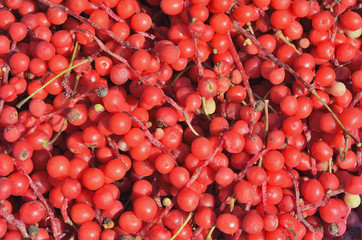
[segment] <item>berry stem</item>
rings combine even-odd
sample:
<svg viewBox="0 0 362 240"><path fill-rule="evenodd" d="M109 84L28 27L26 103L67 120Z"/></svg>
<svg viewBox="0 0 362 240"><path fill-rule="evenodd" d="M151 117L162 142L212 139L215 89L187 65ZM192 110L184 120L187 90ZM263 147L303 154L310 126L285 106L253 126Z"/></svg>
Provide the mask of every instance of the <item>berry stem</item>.
<svg viewBox="0 0 362 240"><path fill-rule="evenodd" d="M251 198L250 202L249 200L245 207L245 212L249 212L252 204L252 202L255 196L257 188L257 185L253 185L253 192Z"/></svg>
<svg viewBox="0 0 362 240"><path fill-rule="evenodd" d="M316 163L316 159L313 157L311 157L311 173L315 176L317 173Z"/></svg>
<svg viewBox="0 0 362 240"><path fill-rule="evenodd" d="M224 142L224 139L222 135L219 138L219 142L217 146L209 158L203 162L201 166L196 169L192 176L188 181L185 186L187 188L191 186L197 179L201 173L202 170L211 163L215 156L219 151L222 147Z"/></svg>
<svg viewBox="0 0 362 240"><path fill-rule="evenodd" d="M91 90L76 97L70 101L70 103L62 108L52 112L44 115L37 119L37 120L35 123L28 131L25 135L24 137L26 137L35 131L40 124L46 120L47 120L53 116L61 113L66 110L66 109L71 108L79 101L87 97L88 96L93 94L95 93L99 94L96 92L100 90L98 89L91 89Z"/></svg>
<svg viewBox="0 0 362 240"><path fill-rule="evenodd" d="M207 234L205 238L205 240L212 240L213 239L212 236L214 229L215 231L216 225L217 224L213 225Z"/></svg>
<svg viewBox="0 0 362 240"><path fill-rule="evenodd" d="M17 160L13 160L14 165L18 171L24 174L28 179L30 187L34 192L34 193L44 205L49 216L51 224L51 228L53 232L53 235L55 240L59 240L59 236L60 232L58 232L58 228L56 224L55 215L53 210L50 206L48 202L42 194L39 189L37 185L32 179L25 171L18 161Z"/></svg>
<svg viewBox="0 0 362 240"><path fill-rule="evenodd" d="M205 97L201 97L202 101L202 105L203 109L205 115L209 121L213 121L212 120L208 112L207 108L206 99Z"/></svg>
<svg viewBox="0 0 362 240"><path fill-rule="evenodd" d="M232 56L236 64L236 65L242 76L242 81L246 90L251 103L253 103L255 99L254 98L253 92L250 86L249 81L249 77L246 73L238 54L236 50L230 34L230 32L228 32L229 42L229 49ZM249 33L248 33L248 34L252 35Z"/></svg>
<svg viewBox="0 0 362 240"><path fill-rule="evenodd" d="M268 209L267 198L267 181L266 181L264 182L263 182L261 187L262 193L262 199L264 210L264 212L269 213Z"/></svg>
<svg viewBox="0 0 362 240"><path fill-rule="evenodd" d="M287 169L289 175L292 180L295 190L295 196L296 206L297 216L298 220L302 223L307 227L309 231L314 232L316 231L311 224L310 224L306 221L302 215L302 213L300 203L300 198L299 183L292 171L288 166Z"/></svg>
<svg viewBox="0 0 362 240"><path fill-rule="evenodd" d="M167 102L177 110L184 118L186 123L192 132L198 137L200 137L200 136L193 127L191 123L189 115L186 110L185 110L171 98L166 95L165 94L163 98L165 99L166 103Z"/></svg>
<svg viewBox="0 0 362 240"><path fill-rule="evenodd" d="M115 13L114 13L112 9L107 6L103 3L98 3L94 2L93 4L105 11L106 11L106 12L109 16L110 17L115 21L118 22L126 22L125 20L121 18Z"/></svg>
<svg viewBox="0 0 362 240"><path fill-rule="evenodd" d="M353 107L361 100L362 96L362 91L359 91L355 96L351 103L350 102L349 108L352 108Z"/></svg>
<svg viewBox="0 0 362 240"><path fill-rule="evenodd" d="M29 236L26 229L26 226L23 221L19 220L16 219L12 213L8 212L8 211L6 208L3 200L1 200L0 203L0 216L9 224L11 224L17 227L21 233L24 238L29 238Z"/></svg>
<svg viewBox="0 0 362 240"><path fill-rule="evenodd" d="M182 225L178 230L170 239L170 240L174 240L183 229L187 224L190 220L193 215L193 212L190 212L188 215L188 216Z"/></svg>
<svg viewBox="0 0 362 240"><path fill-rule="evenodd" d="M115 140L114 140L109 136L107 136L107 140L109 145L112 149L114 153L117 158L122 159L116 144Z"/></svg>
<svg viewBox="0 0 362 240"><path fill-rule="evenodd" d="M326 194L324 195L323 200L318 203L309 204L301 207L300 210L303 211L311 209L319 208L318 207L326 205L329 199L334 196L338 195L345 192L345 190L341 188L341 189L336 190L334 191L328 190Z"/></svg>
<svg viewBox="0 0 362 240"><path fill-rule="evenodd" d="M243 170L239 172L239 173L236 178L235 178L233 183L235 183L243 179L245 176L248 169L253 166L258 159L263 156L271 150L266 148L254 155L253 156L246 164L243 168ZM232 195L232 191L233 189L231 188L224 202L220 205L219 210L221 212L224 210L228 203Z"/></svg>
<svg viewBox="0 0 362 240"><path fill-rule="evenodd" d="M64 198L61 208L61 214L65 223L69 224L71 226L76 230L76 229L73 223L69 217L67 210L68 212L68 203L72 201L71 200L66 198Z"/></svg>
<svg viewBox="0 0 362 240"><path fill-rule="evenodd" d="M200 234L201 234L204 229L200 227L199 227L194 231L193 232L193 233L190 239L191 240L196 240Z"/></svg>
<svg viewBox="0 0 362 240"><path fill-rule="evenodd" d="M332 3L337 4L337 10L336 15L335 15L333 24L332 28L332 32L330 38L332 43L334 43L337 32L337 24L340 12L340 1L338 0L339 1L335 1ZM331 9L333 7L332 5Z"/></svg>
<svg viewBox="0 0 362 240"><path fill-rule="evenodd" d="M56 141L63 131L64 128L66 123L67 123L67 118L65 118L59 131L46 145L47 146L51 145Z"/></svg>
<svg viewBox="0 0 362 240"><path fill-rule="evenodd" d="M289 40L288 38L284 36L283 32L281 30L277 30L275 34L275 35L285 43L293 48L298 55L301 55L301 52L297 49L295 45L290 42L290 38Z"/></svg>
<svg viewBox="0 0 362 240"><path fill-rule="evenodd" d="M70 95L74 94L75 90L74 91L71 89L69 81L70 71L68 71L63 75L62 84L62 85L64 88L67 96L72 96ZM78 50L78 46L79 44L77 40L75 43L75 44L71 59L69 64L68 69L72 67L76 56L76 54ZM76 89L76 86L73 88Z"/></svg>

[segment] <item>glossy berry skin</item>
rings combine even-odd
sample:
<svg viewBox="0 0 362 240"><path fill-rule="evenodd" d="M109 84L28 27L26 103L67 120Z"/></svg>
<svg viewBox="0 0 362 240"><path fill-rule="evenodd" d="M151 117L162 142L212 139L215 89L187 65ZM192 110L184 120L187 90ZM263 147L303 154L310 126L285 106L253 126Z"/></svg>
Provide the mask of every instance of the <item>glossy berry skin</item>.
<svg viewBox="0 0 362 240"><path fill-rule="evenodd" d="M155 240L218 239L317 240L348 237L359 224L362 178L360 173L362 114L362 69L360 0L327 1L307 0L89 0L0 0L0 213L0 240L76 238L82 240L129 240L136 239Z"/></svg>
<svg viewBox="0 0 362 240"><path fill-rule="evenodd" d="M225 214L222 214L217 218L216 227L221 231L227 234L232 234L236 232L240 226L240 221L237 217L233 215L228 213L223 213Z"/></svg>
<svg viewBox="0 0 362 240"><path fill-rule="evenodd" d="M102 231L100 226L95 222L90 221L82 224L78 232L78 238L81 239L93 239L91 240L99 239Z"/></svg>
<svg viewBox="0 0 362 240"><path fill-rule="evenodd" d="M314 179L311 179L303 183L302 188L302 193L304 197L308 202L312 203L316 203L320 202L323 198L324 196L324 192L323 188L321 184L318 180Z"/></svg>
<svg viewBox="0 0 362 240"><path fill-rule="evenodd" d="M134 211L137 217L138 217L144 221L145 221L149 222L153 220L157 212L157 206L155 202L152 198L145 196L137 198L133 205L134 207Z"/></svg>
<svg viewBox="0 0 362 240"><path fill-rule="evenodd" d="M28 202L23 205L22 206L20 209L20 218L27 224L34 224L38 222L43 218L45 217L46 211L45 207L42 203L37 201L32 201L34 202Z"/></svg>

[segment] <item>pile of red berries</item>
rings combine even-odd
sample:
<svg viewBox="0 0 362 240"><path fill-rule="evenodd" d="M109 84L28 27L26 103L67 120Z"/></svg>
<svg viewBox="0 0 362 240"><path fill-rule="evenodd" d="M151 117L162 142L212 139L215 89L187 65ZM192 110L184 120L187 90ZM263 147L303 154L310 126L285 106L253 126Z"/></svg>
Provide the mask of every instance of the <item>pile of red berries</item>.
<svg viewBox="0 0 362 240"><path fill-rule="evenodd" d="M209 240L216 239L239 240L284 240L361 239L362 149L362 0L48 0L0 0L0 240L30 239L129 240Z"/></svg>

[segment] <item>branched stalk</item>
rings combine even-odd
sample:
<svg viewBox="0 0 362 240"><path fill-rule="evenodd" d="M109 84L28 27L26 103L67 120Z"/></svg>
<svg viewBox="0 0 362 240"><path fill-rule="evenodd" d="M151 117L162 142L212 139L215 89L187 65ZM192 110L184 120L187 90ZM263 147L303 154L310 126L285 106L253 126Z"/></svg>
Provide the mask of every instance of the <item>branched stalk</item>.
<svg viewBox="0 0 362 240"><path fill-rule="evenodd" d="M90 95L97 93L97 91L100 89L92 89L92 90L78 96L71 100L71 102L67 105L62 108L50 113L44 115L37 119L37 120L30 130L28 130L24 137L28 136L35 131L40 124L44 121L50 119L52 116L57 115L58 115L64 111L69 108L71 108L79 101Z"/></svg>
<svg viewBox="0 0 362 240"><path fill-rule="evenodd" d="M235 179L234 179L233 183L235 183L243 179L245 176L248 169L253 166L258 159L263 156L271 150L266 148L256 154L247 162L242 171L241 170ZM220 205L219 210L221 212L224 210L227 205L230 198L231 198L233 189L231 188L229 191L228 196L224 199L227 199Z"/></svg>
<svg viewBox="0 0 362 240"><path fill-rule="evenodd" d="M241 229L238 229L236 233L234 235L233 240L239 240L241 235L242 231Z"/></svg>
<svg viewBox="0 0 362 240"><path fill-rule="evenodd" d="M263 144L263 148L266 148L267 140L268 136L269 124L269 111L268 113L269 100L264 100L264 105L265 121L265 134ZM261 157L259 161L258 166L261 167L262 165L263 158Z"/></svg>
<svg viewBox="0 0 362 240"><path fill-rule="evenodd" d="M339 190L331 191L326 191L328 192L324 195L323 200L318 203L309 204L301 207L300 210L303 211L311 209L313 209L317 208L321 206L325 206L328 202L328 200L332 197L340 194L345 192L345 190L343 189L337 189Z"/></svg>
<svg viewBox="0 0 362 240"><path fill-rule="evenodd" d="M246 204L245 208L245 212L251 211L250 210L252 203L253 200L255 196L257 188L257 185L253 185L253 192L251 198L251 200Z"/></svg>
<svg viewBox="0 0 362 240"><path fill-rule="evenodd" d="M17 220L12 213L8 212L8 211L6 208L3 200L1 200L0 203L0 216L9 224L11 224L17 227L21 233L24 238L29 238L29 236L27 232L26 226L24 222L20 220Z"/></svg>
<svg viewBox="0 0 362 240"><path fill-rule="evenodd" d="M188 188L189 187L196 181L200 174L202 170L212 162L215 156L223 146L224 140L222 134L219 138L219 142L213 152L208 159L205 160L201 166L197 168L191 177L185 185L184 188ZM177 202L177 198L179 191L178 191L173 199L169 205L163 209L162 213L151 222L148 224L142 229L137 233L137 237L139 237L142 239L155 224L163 219Z"/></svg>
<svg viewBox="0 0 362 240"><path fill-rule="evenodd" d="M298 220L306 226L311 232L315 232L315 230L312 225L307 222L302 215L302 213L300 203L300 198L299 183L297 179L295 177L292 171L288 166L287 169L289 175L292 180L295 190L296 207L297 215Z"/></svg>
<svg viewBox="0 0 362 240"><path fill-rule="evenodd" d="M293 76L301 86L304 86L312 94L317 97L331 114L338 124L343 130L346 134L350 135L352 139L356 142L359 147L361 144L343 125L337 116L324 100L317 93L315 88L305 81L304 80L293 68L286 64L282 62L278 59L263 46L254 36L241 27L240 26L238 22L234 20L233 22L233 26L237 29L240 34L247 38L251 39L251 41L259 47L262 51L266 53L267 57L269 58L274 62L281 67L282 67L291 74L293 75Z"/></svg>
<svg viewBox="0 0 362 240"><path fill-rule="evenodd" d="M114 153L117 158L122 159L118 149L117 146L116 142L109 136L107 136L107 140L109 144L109 145L112 149Z"/></svg>
<svg viewBox="0 0 362 240"><path fill-rule="evenodd" d="M337 4L337 10L336 14L334 18L334 22L333 23L331 36L330 38L332 43L334 43L337 32L337 24L340 12L340 1L338 0L333 2L336 4Z"/></svg>
<svg viewBox="0 0 362 240"><path fill-rule="evenodd" d="M128 62L128 61L121 56L113 52L108 48L105 46L103 42L90 31L87 29L73 29L72 32L77 32L86 33L91 36L98 45L102 51L106 52L106 53L115 58L121 62L134 73L135 73L137 77L141 80L143 79L139 72L136 71Z"/></svg>

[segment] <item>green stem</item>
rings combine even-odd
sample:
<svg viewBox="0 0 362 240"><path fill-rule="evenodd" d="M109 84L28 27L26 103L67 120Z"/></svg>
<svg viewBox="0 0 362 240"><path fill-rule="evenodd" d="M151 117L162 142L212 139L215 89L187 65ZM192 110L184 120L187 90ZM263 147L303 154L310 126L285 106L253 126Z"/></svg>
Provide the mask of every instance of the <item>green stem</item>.
<svg viewBox="0 0 362 240"><path fill-rule="evenodd" d="M292 228L289 227L285 229L289 231L290 231L290 233L291 231L294 236L294 240L297 240L297 234L296 233Z"/></svg>
<svg viewBox="0 0 362 240"><path fill-rule="evenodd" d="M202 105L204 113L208 120L212 121L212 120L207 110L206 101L205 97L202 97Z"/></svg>
<svg viewBox="0 0 362 240"><path fill-rule="evenodd" d="M326 108L332 115L333 117L346 134L348 134L357 144L357 146L361 146L361 143L345 128L337 116L324 100L317 94L316 90L312 87L311 86L310 92L319 99Z"/></svg>
<svg viewBox="0 0 362 240"><path fill-rule="evenodd" d="M21 108L25 103L40 91L43 89L59 77L60 77L69 71L70 71L75 68L85 63L93 61L92 60L91 58L87 58L87 59L71 67L64 70L52 78L51 80L44 84L38 89L26 98L18 103L16 106L17 108Z"/></svg>
<svg viewBox="0 0 362 240"><path fill-rule="evenodd" d="M216 228L216 224L212 226L212 227L207 234L205 238L205 240L211 240L212 238L212 234L215 228Z"/></svg>
<svg viewBox="0 0 362 240"><path fill-rule="evenodd" d="M65 118L59 131L53 138L54 139L52 139L46 144L49 145L50 145L54 143L58 138L61 134L64 128L66 123L67 123L67 118Z"/></svg>
<svg viewBox="0 0 362 240"><path fill-rule="evenodd" d="M193 212L190 212L187 218L180 228L178 230L170 239L170 240L174 240L183 229L189 221L191 218L193 214Z"/></svg>

